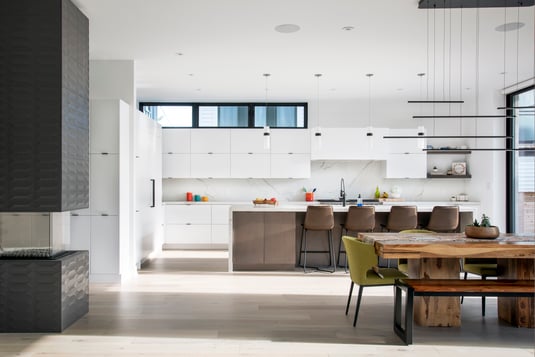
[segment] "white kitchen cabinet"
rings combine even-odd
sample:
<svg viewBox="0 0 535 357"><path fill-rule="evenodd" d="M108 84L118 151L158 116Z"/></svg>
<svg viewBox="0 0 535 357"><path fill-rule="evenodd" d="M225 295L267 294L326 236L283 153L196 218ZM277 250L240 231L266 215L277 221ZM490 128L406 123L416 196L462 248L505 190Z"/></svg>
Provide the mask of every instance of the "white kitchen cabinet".
<svg viewBox="0 0 535 357"><path fill-rule="evenodd" d="M377 160L386 158L386 151L384 139L382 137L387 130L383 128L372 128L373 136L367 136L367 128L322 128L322 133L321 137L316 137L313 129L310 134L311 146L311 160Z"/></svg>
<svg viewBox="0 0 535 357"><path fill-rule="evenodd" d="M170 225L166 225L165 234L165 243L170 244L199 245L197 244L208 245L211 243L211 225L178 225L172 224Z"/></svg>
<svg viewBox="0 0 535 357"><path fill-rule="evenodd" d="M265 178L270 177L270 154L265 154L250 153L248 154L231 154L231 168L230 170L232 178Z"/></svg>
<svg viewBox="0 0 535 357"><path fill-rule="evenodd" d="M181 129L166 129L162 130L162 153L167 154L167 153L180 154L189 154L191 150L191 129Z"/></svg>
<svg viewBox="0 0 535 357"><path fill-rule="evenodd" d="M231 154L246 154L253 153L264 154L268 154L271 150L264 148L264 133L263 129L231 129L230 143L231 147Z"/></svg>
<svg viewBox="0 0 535 357"><path fill-rule="evenodd" d="M71 223L70 244L69 249L74 250L90 250L91 226L91 217L87 215L71 215Z"/></svg>
<svg viewBox="0 0 535 357"><path fill-rule="evenodd" d="M309 178L311 174L310 154L271 154L271 178Z"/></svg>
<svg viewBox="0 0 535 357"><path fill-rule="evenodd" d="M425 139L409 138L401 138L399 139L387 139L388 149L388 153L422 153L422 150L425 146ZM409 129L389 129L388 136L416 136L418 132L417 128L413 128Z"/></svg>
<svg viewBox="0 0 535 357"><path fill-rule="evenodd" d="M230 241L230 236L229 225L223 225L213 224L211 227L211 243L213 246L217 246L221 245L224 246L228 246L228 245Z"/></svg>
<svg viewBox="0 0 535 357"><path fill-rule="evenodd" d="M119 272L119 216L91 216L91 224L90 261L90 274L95 275L96 281L107 280L110 275L118 276ZM97 275L105 275L104 279Z"/></svg>
<svg viewBox="0 0 535 357"><path fill-rule="evenodd" d="M165 224L211 224L212 217L211 208L209 204L186 204L182 205L165 205Z"/></svg>
<svg viewBox="0 0 535 357"><path fill-rule="evenodd" d="M119 215L119 156L116 154L90 154L90 203L91 215L99 215L103 214L114 215Z"/></svg>
<svg viewBox="0 0 535 357"><path fill-rule="evenodd" d="M212 224L221 225L229 225L230 221L230 205L211 205L211 222Z"/></svg>
<svg viewBox="0 0 535 357"><path fill-rule="evenodd" d="M274 154L302 153L306 154L310 153L310 135L308 130L302 129L271 129L271 153Z"/></svg>
<svg viewBox="0 0 535 357"><path fill-rule="evenodd" d="M191 177L198 178L227 178L231 176L230 167L230 154L224 154L213 153L209 154L191 154Z"/></svg>
<svg viewBox="0 0 535 357"><path fill-rule="evenodd" d="M191 178L191 155L187 154L163 153L162 156L162 178Z"/></svg>
<svg viewBox="0 0 535 357"><path fill-rule="evenodd" d="M165 205L165 243L166 247L175 248L192 248L201 249L224 248L228 247L229 239L229 235L230 205L190 204Z"/></svg>
<svg viewBox="0 0 535 357"><path fill-rule="evenodd" d="M230 153L230 129L191 129L191 154L207 154L211 153L216 154L226 154Z"/></svg>
<svg viewBox="0 0 535 357"><path fill-rule="evenodd" d="M388 154L386 165L386 178L424 178L428 175L426 173L427 155L424 153L405 153L399 154L393 153L395 154Z"/></svg>
<svg viewBox="0 0 535 357"><path fill-rule="evenodd" d="M128 116L129 106L125 102L113 100L90 101L90 153L119 153L120 150L118 136L126 134L121 134L120 122L117 118Z"/></svg>

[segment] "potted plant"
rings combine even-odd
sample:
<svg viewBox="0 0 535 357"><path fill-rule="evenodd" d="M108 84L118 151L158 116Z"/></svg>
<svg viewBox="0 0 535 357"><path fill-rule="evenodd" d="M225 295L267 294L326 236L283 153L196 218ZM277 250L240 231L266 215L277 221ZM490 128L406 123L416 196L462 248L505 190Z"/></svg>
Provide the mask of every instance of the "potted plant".
<svg viewBox="0 0 535 357"><path fill-rule="evenodd" d="M475 219L473 224L465 226L465 234L467 237L474 238L493 239L498 237L500 233L498 227L491 225L489 217L483 214L480 223Z"/></svg>

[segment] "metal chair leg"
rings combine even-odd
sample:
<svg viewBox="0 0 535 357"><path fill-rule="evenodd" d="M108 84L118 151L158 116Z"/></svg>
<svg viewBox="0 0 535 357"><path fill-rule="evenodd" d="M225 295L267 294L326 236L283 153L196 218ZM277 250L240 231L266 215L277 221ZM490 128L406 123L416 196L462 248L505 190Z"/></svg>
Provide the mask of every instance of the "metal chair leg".
<svg viewBox="0 0 535 357"><path fill-rule="evenodd" d="M355 282L351 281L349 294L347 303L346 308L345 314L347 317L348 313L351 299L354 285L354 283Z"/></svg>
<svg viewBox="0 0 535 357"><path fill-rule="evenodd" d="M464 272L464 280L467 280L467 272ZM461 304L462 304L464 300L464 296L461 296Z"/></svg>
<svg viewBox="0 0 535 357"><path fill-rule="evenodd" d="M482 316L485 316L485 305L486 303L485 296L482 296ZM482 275L482 280L486 280L486 276L484 275Z"/></svg>
<svg viewBox="0 0 535 357"><path fill-rule="evenodd" d="M357 326L356 325L357 320L360 306L362 295L363 290L363 286L359 286L358 298L356 308L355 315L353 323L353 327Z"/></svg>

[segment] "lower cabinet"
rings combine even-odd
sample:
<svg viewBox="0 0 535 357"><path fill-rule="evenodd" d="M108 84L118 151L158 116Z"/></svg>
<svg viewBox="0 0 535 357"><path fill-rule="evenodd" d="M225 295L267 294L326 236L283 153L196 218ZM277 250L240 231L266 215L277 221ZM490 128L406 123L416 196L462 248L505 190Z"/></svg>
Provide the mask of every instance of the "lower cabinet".
<svg viewBox="0 0 535 357"><path fill-rule="evenodd" d="M295 242L296 232L295 213L291 212L234 212L233 217L233 245L232 249L233 253L233 270L286 270L295 268Z"/></svg>
<svg viewBox="0 0 535 357"><path fill-rule="evenodd" d="M229 238L229 213L230 205L192 204L169 204L165 206L165 229L164 248L171 249L191 248L194 249L214 249L228 248Z"/></svg>

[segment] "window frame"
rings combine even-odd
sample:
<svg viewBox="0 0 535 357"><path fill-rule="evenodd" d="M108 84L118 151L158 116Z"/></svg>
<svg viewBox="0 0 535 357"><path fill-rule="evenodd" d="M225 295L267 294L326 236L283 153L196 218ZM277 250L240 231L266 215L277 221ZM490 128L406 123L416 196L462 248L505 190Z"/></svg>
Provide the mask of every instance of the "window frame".
<svg viewBox="0 0 535 357"><path fill-rule="evenodd" d="M282 126L270 127L270 129L308 129L308 102L242 102L158 102L151 101L147 102L139 102L138 109L144 113L144 106L192 106L192 127L161 127L167 129L256 129L263 128L255 126L255 116L254 109L256 106L279 107L297 107L301 106L304 110L304 114L303 127L287 126ZM248 126L244 127L230 126L213 126L209 127L205 126L199 126L199 106L248 106Z"/></svg>

